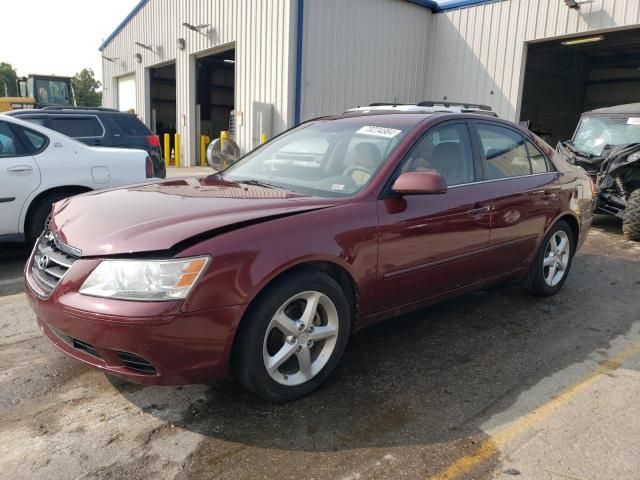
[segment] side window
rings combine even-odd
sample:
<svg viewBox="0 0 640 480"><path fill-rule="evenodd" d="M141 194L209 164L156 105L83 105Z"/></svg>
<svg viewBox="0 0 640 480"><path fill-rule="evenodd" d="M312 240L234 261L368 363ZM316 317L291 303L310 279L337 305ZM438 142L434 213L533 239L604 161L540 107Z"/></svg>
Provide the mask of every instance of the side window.
<svg viewBox="0 0 640 480"><path fill-rule="evenodd" d="M15 126L22 136L23 140L26 142L26 146L30 154L34 155L42 152L47 146L49 140L46 136L37 132L33 130L21 127Z"/></svg>
<svg viewBox="0 0 640 480"><path fill-rule="evenodd" d="M475 178L473 157L469 132L466 124L455 124L436 127L428 132L420 139L403 160L401 172L433 171L442 175L450 186L474 182Z"/></svg>
<svg viewBox="0 0 640 480"><path fill-rule="evenodd" d="M10 127L8 123L0 121L0 158L14 157L24 155L26 154L24 148L19 140Z"/></svg>
<svg viewBox="0 0 640 480"><path fill-rule="evenodd" d="M540 150L532 144L529 140L525 140L527 149L531 163L532 174L545 173L549 171L549 170L546 158L540 151Z"/></svg>
<svg viewBox="0 0 640 480"><path fill-rule="evenodd" d="M482 124L477 124L478 132L485 155L487 163L487 169L488 179L499 179L527 175L531 174L531 167L528 156L523 137L519 134L510 129L494 125Z"/></svg>
<svg viewBox="0 0 640 480"><path fill-rule="evenodd" d="M73 138L93 137L102 136L103 130L98 120L94 117L87 117L76 116L72 117L51 117L48 122L48 127L63 134Z"/></svg>
<svg viewBox="0 0 640 480"><path fill-rule="evenodd" d="M29 116L18 116L19 119L27 121L31 123L43 126L44 124L44 119L43 117Z"/></svg>

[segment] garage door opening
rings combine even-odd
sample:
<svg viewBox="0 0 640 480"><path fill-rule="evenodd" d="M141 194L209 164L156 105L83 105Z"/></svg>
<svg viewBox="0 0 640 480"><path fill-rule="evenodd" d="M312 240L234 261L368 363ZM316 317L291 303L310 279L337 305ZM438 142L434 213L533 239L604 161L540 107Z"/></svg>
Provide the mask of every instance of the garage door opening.
<svg viewBox="0 0 640 480"><path fill-rule="evenodd" d="M197 129L198 161L202 161L202 135L210 139L219 138L222 131L229 131L233 134L233 123L232 114L234 110L235 96L235 48L223 52L201 57L196 60L196 109Z"/></svg>
<svg viewBox="0 0 640 480"><path fill-rule="evenodd" d="M633 29L537 43L529 45L525 73L520 121L529 122L529 128L553 145L572 136L581 113L592 109L629 103L640 102L640 29Z"/></svg>
<svg viewBox="0 0 640 480"><path fill-rule="evenodd" d="M153 132L160 136L161 140L164 138L164 134L170 134L170 149L173 149L173 136L176 132L176 66L174 62L160 67L150 68L150 96L151 114L150 127ZM161 146L164 156L164 141L161 141Z"/></svg>

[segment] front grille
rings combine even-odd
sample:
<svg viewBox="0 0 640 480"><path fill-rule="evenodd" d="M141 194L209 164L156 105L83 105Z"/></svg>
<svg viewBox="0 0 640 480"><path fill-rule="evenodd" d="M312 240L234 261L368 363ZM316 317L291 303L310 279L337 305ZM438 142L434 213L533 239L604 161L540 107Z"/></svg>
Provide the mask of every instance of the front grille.
<svg viewBox="0 0 640 480"><path fill-rule="evenodd" d="M54 236L49 232L45 232L36 243L34 254L30 269L31 277L36 287L36 291L48 297L78 257L71 254L71 247L68 247L56 240Z"/></svg>
<svg viewBox="0 0 640 480"><path fill-rule="evenodd" d="M149 362L143 358L133 354L125 352L117 352L119 358L123 365L128 368L139 372L148 373L155 373L156 371L155 367Z"/></svg>

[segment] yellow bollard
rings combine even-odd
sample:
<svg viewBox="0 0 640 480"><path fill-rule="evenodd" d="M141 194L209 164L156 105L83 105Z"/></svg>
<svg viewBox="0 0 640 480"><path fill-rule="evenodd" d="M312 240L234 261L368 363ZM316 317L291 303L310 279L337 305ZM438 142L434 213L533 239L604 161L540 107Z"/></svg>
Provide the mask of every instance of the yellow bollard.
<svg viewBox="0 0 640 480"><path fill-rule="evenodd" d="M164 158L165 166L169 166L170 164L171 157L170 144L170 134L166 133L164 135Z"/></svg>
<svg viewBox="0 0 640 480"><path fill-rule="evenodd" d="M210 141L209 137L205 135L201 135L200 142L200 165L203 166L207 166L207 162L206 153L207 147Z"/></svg>
<svg viewBox="0 0 640 480"><path fill-rule="evenodd" d="M260 139L260 143L262 144L266 143L268 139L267 140L267 135L266 133L262 133Z"/></svg>
<svg viewBox="0 0 640 480"><path fill-rule="evenodd" d="M181 166L180 147L180 134L176 133L174 136L174 163L176 167L180 167Z"/></svg>

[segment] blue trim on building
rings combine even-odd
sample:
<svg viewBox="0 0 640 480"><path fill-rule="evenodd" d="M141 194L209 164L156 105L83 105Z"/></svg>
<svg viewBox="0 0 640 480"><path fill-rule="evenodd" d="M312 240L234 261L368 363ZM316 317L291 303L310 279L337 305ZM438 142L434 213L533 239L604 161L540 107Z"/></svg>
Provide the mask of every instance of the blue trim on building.
<svg viewBox="0 0 640 480"><path fill-rule="evenodd" d="M439 9L438 2L434 0L406 0L412 3L413 3L430 9L435 12L435 11L439 11Z"/></svg>
<svg viewBox="0 0 640 480"><path fill-rule="evenodd" d="M435 13L442 12L454 9L478 5L484 3L488 3L500 0L406 0L412 3L431 9ZM141 0L131 12L117 27L102 44L98 49L102 52L107 46L129 22L150 0ZM298 5L300 8L302 1L298 0Z"/></svg>
<svg viewBox="0 0 640 480"><path fill-rule="evenodd" d="M486 3L490 3L503 0L449 0L451 1L444 0L440 0L437 4L437 9L433 9L434 13L443 12L455 9L474 6Z"/></svg>
<svg viewBox="0 0 640 480"><path fill-rule="evenodd" d="M298 125L301 120L301 109L302 87L302 76L303 54L303 38L304 16L304 0L298 0L297 4L297 20L296 59L295 82L294 114L294 125Z"/></svg>
<svg viewBox="0 0 640 480"><path fill-rule="evenodd" d="M150 0L141 0L134 8L131 12L118 26L112 33L102 44L99 48L99 51L103 51L106 47L131 20L148 2Z"/></svg>

